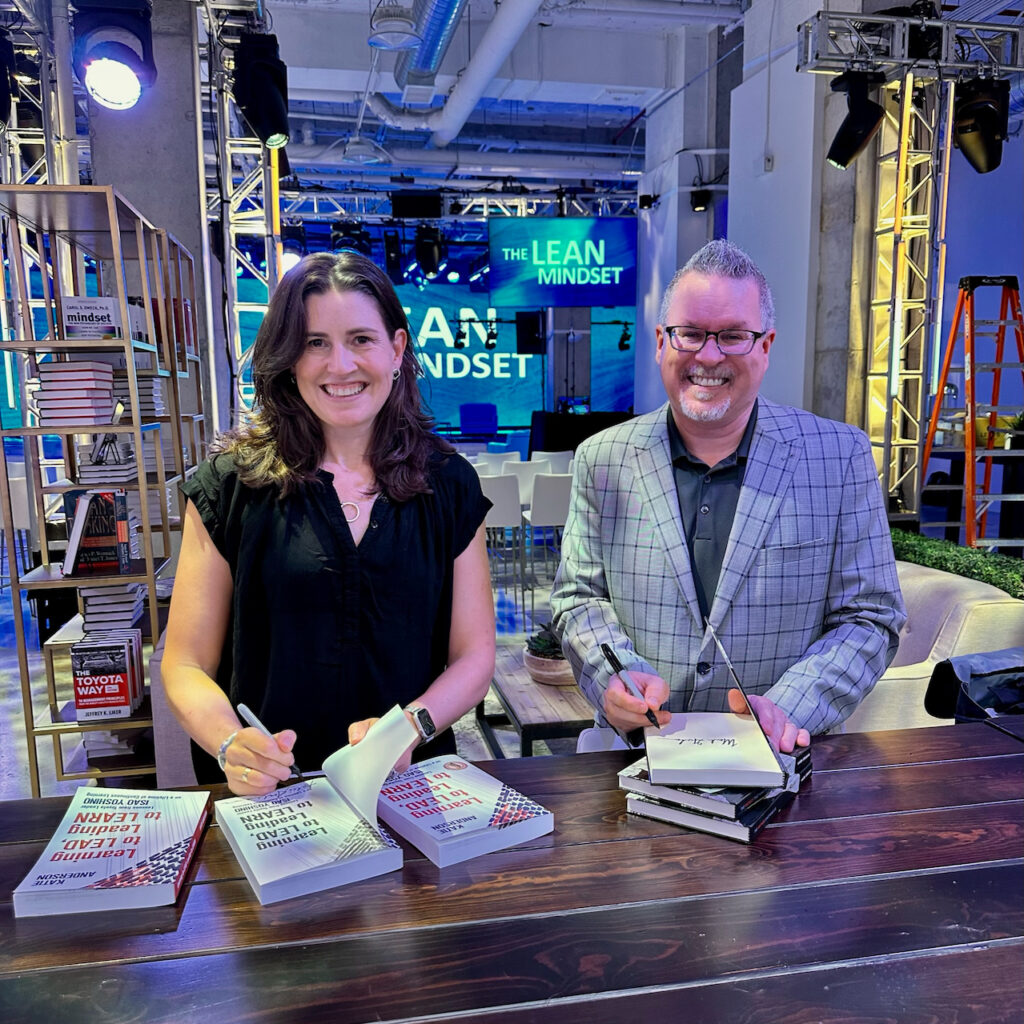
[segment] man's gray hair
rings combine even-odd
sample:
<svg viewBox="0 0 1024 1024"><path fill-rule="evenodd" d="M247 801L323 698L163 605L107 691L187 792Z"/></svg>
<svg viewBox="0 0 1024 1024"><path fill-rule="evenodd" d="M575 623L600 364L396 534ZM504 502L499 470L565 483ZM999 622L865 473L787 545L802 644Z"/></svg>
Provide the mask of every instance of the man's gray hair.
<svg viewBox="0 0 1024 1024"><path fill-rule="evenodd" d="M717 239L707 243L691 257L683 267L676 272L665 291L659 313L659 322L665 326L672 297L676 286L684 275L694 272L706 275L743 280L750 279L757 283L762 322L761 330L767 331L773 329L775 324L774 302L771 289L763 273L746 252L725 239Z"/></svg>

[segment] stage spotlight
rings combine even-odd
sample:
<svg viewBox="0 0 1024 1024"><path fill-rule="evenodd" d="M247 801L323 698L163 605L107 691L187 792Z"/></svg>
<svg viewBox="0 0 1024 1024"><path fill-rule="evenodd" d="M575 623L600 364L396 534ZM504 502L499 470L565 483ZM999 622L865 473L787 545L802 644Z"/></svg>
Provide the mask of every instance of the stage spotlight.
<svg viewBox="0 0 1024 1024"><path fill-rule="evenodd" d="M468 279L470 283L474 283L482 279L485 274L489 273L489 254L485 252L474 259L470 265L469 277Z"/></svg>
<svg viewBox="0 0 1024 1024"><path fill-rule="evenodd" d="M372 252L372 242L368 230L358 223L351 221L334 221L331 226L330 246L333 252L347 251L353 251L369 257Z"/></svg>
<svg viewBox="0 0 1024 1024"><path fill-rule="evenodd" d="M1001 164L1002 145L1008 134L1008 121L1010 82L1006 79L973 79L957 84L955 97L953 142L978 173L989 173Z"/></svg>
<svg viewBox="0 0 1024 1024"><path fill-rule="evenodd" d="M690 193L690 204L693 212L702 212L706 211L712 200L712 194L709 189L701 188L695 188Z"/></svg>
<svg viewBox="0 0 1024 1024"><path fill-rule="evenodd" d="M464 321L456 321L457 325L457 330L453 342L454 348L459 349L463 349L467 347L467 341L468 333Z"/></svg>
<svg viewBox="0 0 1024 1024"><path fill-rule="evenodd" d="M492 350L496 348L498 336L496 322L492 320L487 322L487 330L484 342L484 348Z"/></svg>
<svg viewBox="0 0 1024 1024"><path fill-rule="evenodd" d="M137 104L143 89L152 85L157 75L152 49L151 12L149 0L75 0L73 26L74 41L73 64L76 74L94 100L102 106L116 110L129 109Z"/></svg>
<svg viewBox="0 0 1024 1024"><path fill-rule="evenodd" d="M437 277L445 257L443 236L438 228L422 225L417 228L415 240L415 256L426 279L433 279Z"/></svg>
<svg viewBox="0 0 1024 1024"><path fill-rule="evenodd" d="M269 148L282 148L289 140L287 76L286 66L279 58L278 43L276 35L242 32L235 54L233 94L240 111L256 136Z"/></svg>
<svg viewBox="0 0 1024 1024"><path fill-rule="evenodd" d="M17 94L17 84L15 80L15 71L16 65L13 45L6 31L0 30L0 132L5 131L10 122L13 102Z"/></svg>
<svg viewBox="0 0 1024 1024"><path fill-rule="evenodd" d="M386 272L393 283L400 284L403 280L403 271L402 264L403 256L400 236L397 230L388 229L383 231L383 240Z"/></svg>
<svg viewBox="0 0 1024 1024"><path fill-rule="evenodd" d="M449 283L456 284L461 280L461 273L456 267L450 267L446 273L446 279Z"/></svg>
<svg viewBox="0 0 1024 1024"><path fill-rule="evenodd" d="M884 82L884 75L878 72L847 71L833 79L831 86L832 92L843 92L847 94L848 112L831 145L827 155L828 162L840 169L845 169L860 155L879 128L884 117L884 110L880 105L868 99L868 93L871 88Z"/></svg>
<svg viewBox="0 0 1024 1024"><path fill-rule="evenodd" d="M281 230L282 252L281 264L283 272L287 272L295 266L306 253L306 235L304 225L283 225Z"/></svg>
<svg viewBox="0 0 1024 1024"><path fill-rule="evenodd" d="M630 347L631 333L628 324L624 324L622 332L618 344L619 351L627 351Z"/></svg>

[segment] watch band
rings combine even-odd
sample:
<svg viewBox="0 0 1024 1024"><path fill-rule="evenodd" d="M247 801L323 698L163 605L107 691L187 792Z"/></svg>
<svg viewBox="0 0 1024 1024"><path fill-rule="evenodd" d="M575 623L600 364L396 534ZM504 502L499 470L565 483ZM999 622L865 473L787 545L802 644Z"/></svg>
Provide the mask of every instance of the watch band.
<svg viewBox="0 0 1024 1024"><path fill-rule="evenodd" d="M416 704L410 704L405 709L412 717L415 726L419 734L421 743L425 743L435 736L437 730L429 711L426 707Z"/></svg>

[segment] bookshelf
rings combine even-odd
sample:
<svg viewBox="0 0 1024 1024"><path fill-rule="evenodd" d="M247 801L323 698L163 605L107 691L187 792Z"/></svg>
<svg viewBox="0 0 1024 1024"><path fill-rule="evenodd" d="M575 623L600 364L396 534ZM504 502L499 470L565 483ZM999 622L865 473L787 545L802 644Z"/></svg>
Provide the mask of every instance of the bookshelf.
<svg viewBox="0 0 1024 1024"><path fill-rule="evenodd" d="M79 742L85 733L101 729L114 733L153 726L148 694L138 710L128 718L77 722L66 655L83 633L83 616L75 615L42 644L46 694L33 697L22 607L30 597L85 585L102 588L137 582L145 589L146 606L141 625L151 644L159 637L161 620L156 581L172 556L185 506L176 486L192 472L205 455L206 438L199 356L193 258L170 233L156 228L109 186L0 185L0 224L4 256L9 268L0 285L0 352L20 401L21 422L0 429L0 513L7 538L15 537L11 478L23 472L39 565L29 570L19 566L11 544L7 552L32 796L40 796L39 742L52 742L58 780L156 774L152 755L88 761ZM82 488L121 488L137 497L139 554L127 575L63 576L61 531L46 526L68 491ZM122 395L123 411L117 422L46 423L32 387L42 364L86 359L112 363L115 393ZM134 480L105 482L93 463L89 482L82 482L83 451L100 438L130 444L137 469ZM95 333L66 317L68 302L85 297L106 299L116 328ZM58 437L61 453L54 476L42 451L43 437ZM7 438L21 439L25 463L8 462Z"/></svg>

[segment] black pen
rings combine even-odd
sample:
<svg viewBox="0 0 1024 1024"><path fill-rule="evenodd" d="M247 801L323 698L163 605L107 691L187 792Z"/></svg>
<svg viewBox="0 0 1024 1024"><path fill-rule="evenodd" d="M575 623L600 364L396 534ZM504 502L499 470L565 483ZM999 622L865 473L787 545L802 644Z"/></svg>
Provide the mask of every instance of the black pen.
<svg viewBox="0 0 1024 1024"><path fill-rule="evenodd" d="M249 708L244 704L239 704L237 708L239 714L247 724L255 728L268 737L273 738L273 736L270 732ZM297 778L301 780L303 777L301 772L294 763L290 767L290 773Z"/></svg>
<svg viewBox="0 0 1024 1024"><path fill-rule="evenodd" d="M608 644L601 643L601 650L613 671L622 679L624 685L631 695L642 701L644 698L637 685L629 673L622 665ZM646 707L646 717L654 727L661 728L652 709Z"/></svg>

